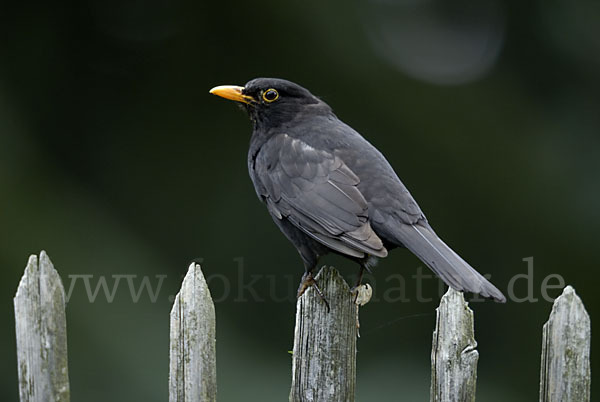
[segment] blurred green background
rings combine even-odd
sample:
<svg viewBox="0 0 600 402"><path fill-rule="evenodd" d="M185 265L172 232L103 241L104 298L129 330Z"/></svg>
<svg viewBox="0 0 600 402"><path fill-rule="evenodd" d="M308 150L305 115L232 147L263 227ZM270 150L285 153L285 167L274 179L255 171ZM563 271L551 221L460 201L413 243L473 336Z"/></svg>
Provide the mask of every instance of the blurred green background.
<svg viewBox="0 0 600 402"><path fill-rule="evenodd" d="M537 302L473 303L480 355L477 391L481 401L528 401L537 400L542 326L552 306L542 298L541 285L547 275L558 274L575 287L594 320L599 305L600 159L600 5L597 1L541 2L391 0L227 2L89 0L68 2L4 2L0 7L0 293L0 400L17 401L17 376L12 299L29 254L46 249L72 294L67 308L71 389L73 401L163 401L167 399L170 296L176 293L190 260L201 260L216 302L219 401L286 401L291 377L291 350L295 307L293 293L302 273L302 263L257 199L247 174L246 154L251 128L246 116L232 104L207 93L216 84L241 84L260 75L295 80L329 103L338 115L383 151L442 237L505 292L512 277L528 272L523 258L534 257L532 289ZM433 300L419 303L414 275L422 264L406 250L397 250L379 264L371 280L380 298L361 309L357 394L360 401L428 401L430 345L438 297L436 280L425 280L422 293ZM137 303L123 281L110 302L101 294L91 303L82 281L73 283L73 275L92 275L92 290L103 276L113 286L113 275L133 275L136 288L146 276L154 289L166 274L155 303L144 292ZM406 278L406 302L393 299L396 273ZM329 257L349 280L357 273L354 263ZM525 298L529 285L522 279L516 280L514 294ZM595 352L591 373L600 370Z"/></svg>

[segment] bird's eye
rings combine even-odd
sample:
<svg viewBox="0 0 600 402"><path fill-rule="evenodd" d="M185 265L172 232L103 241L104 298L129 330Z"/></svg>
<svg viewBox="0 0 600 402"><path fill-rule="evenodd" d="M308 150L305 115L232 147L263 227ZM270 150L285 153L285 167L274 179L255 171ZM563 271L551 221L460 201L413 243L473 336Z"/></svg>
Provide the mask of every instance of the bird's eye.
<svg viewBox="0 0 600 402"><path fill-rule="evenodd" d="M274 89L269 89L265 91L264 91L262 95L263 100L269 103L274 101L278 99L279 97L279 93Z"/></svg>

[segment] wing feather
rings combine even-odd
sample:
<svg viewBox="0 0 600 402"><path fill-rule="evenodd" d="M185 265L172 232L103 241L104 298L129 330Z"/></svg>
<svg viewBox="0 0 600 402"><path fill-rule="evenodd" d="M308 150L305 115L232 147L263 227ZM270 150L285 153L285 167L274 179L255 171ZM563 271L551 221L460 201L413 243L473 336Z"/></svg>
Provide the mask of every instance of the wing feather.
<svg viewBox="0 0 600 402"><path fill-rule="evenodd" d="M357 186L360 180L340 158L328 152L317 149L300 140L281 133L270 140L257 157L257 172L264 189L264 197L271 214L278 219L288 219L291 223L314 239L343 254L359 258L369 255L384 257L388 254L381 240L373 230L368 219L368 204Z"/></svg>

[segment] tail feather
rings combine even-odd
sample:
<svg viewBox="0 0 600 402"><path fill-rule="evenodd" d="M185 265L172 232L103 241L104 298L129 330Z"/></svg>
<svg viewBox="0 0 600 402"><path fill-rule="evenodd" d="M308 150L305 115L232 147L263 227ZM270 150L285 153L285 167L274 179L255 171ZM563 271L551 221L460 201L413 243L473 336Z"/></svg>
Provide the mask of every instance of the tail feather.
<svg viewBox="0 0 600 402"><path fill-rule="evenodd" d="M393 233L398 241L416 255L448 285L457 290L466 291L479 294L484 297L491 298L499 302L506 302L505 297L498 289L474 269L448 246L429 228L418 224L412 225L401 224L393 228Z"/></svg>

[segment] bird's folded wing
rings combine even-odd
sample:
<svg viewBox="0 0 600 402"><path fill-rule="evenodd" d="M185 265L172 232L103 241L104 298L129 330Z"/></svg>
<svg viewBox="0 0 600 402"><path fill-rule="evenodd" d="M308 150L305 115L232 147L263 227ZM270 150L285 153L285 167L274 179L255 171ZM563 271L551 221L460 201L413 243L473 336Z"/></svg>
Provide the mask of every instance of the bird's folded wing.
<svg viewBox="0 0 600 402"><path fill-rule="evenodd" d="M317 149L300 140L281 133L273 138L261 150L258 156L262 161L257 168L258 176L265 190L263 195L271 213L279 219L285 218L308 235L329 247L343 254L360 258L366 254L383 257L388 253L381 240L372 229L368 220L368 204L357 187L359 179L344 163L340 158L328 152Z"/></svg>

